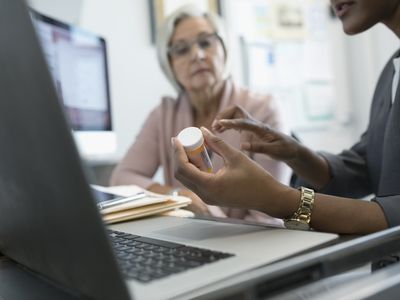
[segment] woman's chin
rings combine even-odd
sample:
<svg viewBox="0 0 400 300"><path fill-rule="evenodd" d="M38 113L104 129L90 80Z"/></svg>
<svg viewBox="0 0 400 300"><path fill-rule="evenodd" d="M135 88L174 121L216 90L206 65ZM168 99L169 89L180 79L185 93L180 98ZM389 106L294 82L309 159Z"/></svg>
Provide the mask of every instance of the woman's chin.
<svg viewBox="0 0 400 300"><path fill-rule="evenodd" d="M349 18L342 21L343 26L343 30L346 34L351 35L353 35L361 33L367 30L377 23L370 20L351 18Z"/></svg>
<svg viewBox="0 0 400 300"><path fill-rule="evenodd" d="M356 27L352 25L343 24L343 31L348 35L355 35L363 31L363 30Z"/></svg>
<svg viewBox="0 0 400 300"><path fill-rule="evenodd" d="M195 90L202 90L207 89L215 85L215 80L212 78L209 77L207 78L196 79L196 80L192 82L192 89Z"/></svg>

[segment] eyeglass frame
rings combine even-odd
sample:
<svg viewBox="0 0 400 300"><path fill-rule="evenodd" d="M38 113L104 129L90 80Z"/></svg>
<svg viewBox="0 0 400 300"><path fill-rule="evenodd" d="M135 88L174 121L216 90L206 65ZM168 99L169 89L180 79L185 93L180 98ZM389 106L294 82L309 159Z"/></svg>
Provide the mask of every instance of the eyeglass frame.
<svg viewBox="0 0 400 300"><path fill-rule="evenodd" d="M197 44L200 49L205 50L209 49L210 48L215 47L215 42L219 41L223 46L222 38L221 40L221 38L216 31L211 33L205 33L207 34L202 33L199 35L194 39L189 42L185 41L179 41L175 43L175 45L179 44L180 43L186 43L188 47L188 51L182 54L173 53L173 48L174 44L170 45L167 50L168 55L171 57L177 58L181 58L187 56L190 52L194 44ZM210 46L204 48L198 43L201 42L202 37L203 38L212 38L214 39L211 44Z"/></svg>

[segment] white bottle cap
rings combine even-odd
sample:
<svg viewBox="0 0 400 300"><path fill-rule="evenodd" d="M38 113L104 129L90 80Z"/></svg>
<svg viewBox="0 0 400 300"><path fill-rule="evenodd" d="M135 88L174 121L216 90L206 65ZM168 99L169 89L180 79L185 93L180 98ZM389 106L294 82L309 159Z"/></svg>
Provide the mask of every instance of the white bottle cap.
<svg viewBox="0 0 400 300"><path fill-rule="evenodd" d="M187 127L180 132L177 137L180 142L186 150L191 151L196 149L200 147L204 142L203 134L202 133L200 129L196 127Z"/></svg>

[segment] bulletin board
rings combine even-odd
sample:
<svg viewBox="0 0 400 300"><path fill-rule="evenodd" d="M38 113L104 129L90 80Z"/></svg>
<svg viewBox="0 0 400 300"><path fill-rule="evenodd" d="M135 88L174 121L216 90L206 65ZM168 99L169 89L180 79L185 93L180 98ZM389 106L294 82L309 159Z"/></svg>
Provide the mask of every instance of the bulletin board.
<svg viewBox="0 0 400 300"><path fill-rule="evenodd" d="M329 7L325 1L317 0L306 0L302 1L294 0L246 1L238 4L238 9L246 13L251 21L243 30L240 35L240 43L244 75L244 82L251 90L272 94L279 103L290 126L294 131L308 129L323 128L330 126L335 119L335 109L333 85L333 74L329 36L327 32L330 15Z"/></svg>

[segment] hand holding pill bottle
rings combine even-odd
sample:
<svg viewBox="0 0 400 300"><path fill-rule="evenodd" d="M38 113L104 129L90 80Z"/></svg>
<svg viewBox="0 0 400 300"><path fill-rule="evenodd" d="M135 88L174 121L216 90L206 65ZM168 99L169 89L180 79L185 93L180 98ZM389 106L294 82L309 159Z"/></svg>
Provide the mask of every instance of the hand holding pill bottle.
<svg viewBox="0 0 400 300"><path fill-rule="evenodd" d="M177 137L180 142L183 146L185 150L190 162L192 163L202 171L213 173L213 168L212 163L205 146L204 139L203 135L200 129L196 127L187 127L180 132Z"/></svg>

